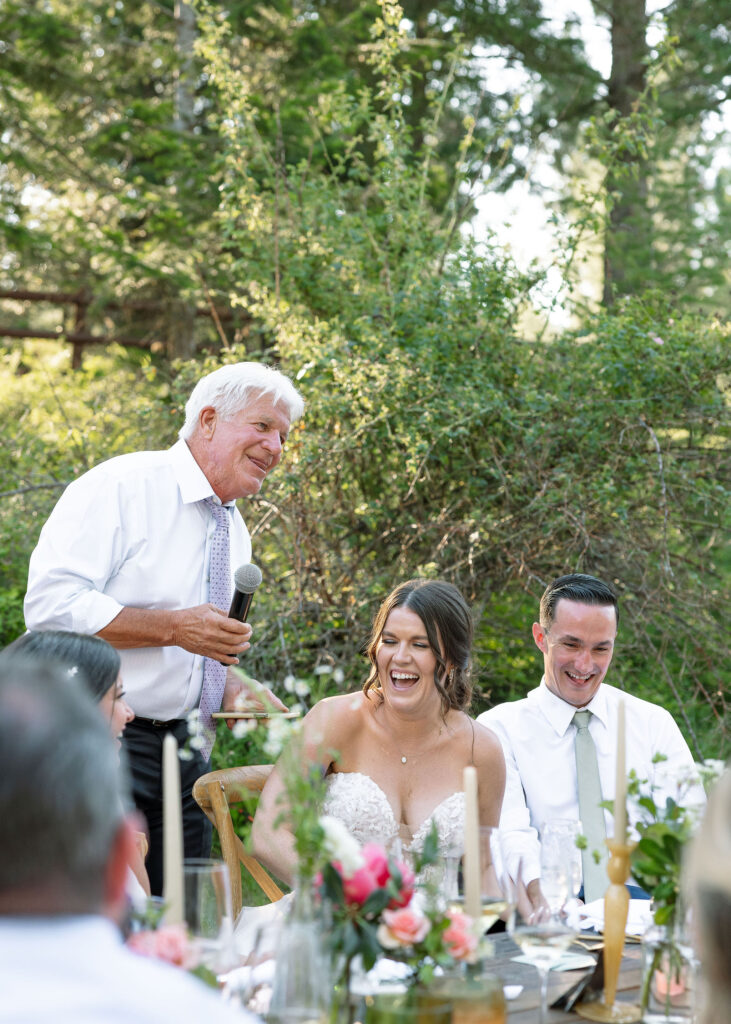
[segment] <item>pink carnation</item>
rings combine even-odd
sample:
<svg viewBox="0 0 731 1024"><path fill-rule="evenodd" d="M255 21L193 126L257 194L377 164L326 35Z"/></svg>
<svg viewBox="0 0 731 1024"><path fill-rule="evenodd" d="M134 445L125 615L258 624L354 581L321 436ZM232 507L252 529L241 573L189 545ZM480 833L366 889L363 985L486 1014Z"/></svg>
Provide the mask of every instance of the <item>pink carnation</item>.
<svg viewBox="0 0 731 1024"><path fill-rule="evenodd" d="M410 902L414 892L415 884L415 875L408 865L399 861L397 867L401 875L402 885L398 895L391 900L388 905L389 910L401 907L406 907Z"/></svg>
<svg viewBox="0 0 731 1024"><path fill-rule="evenodd" d="M343 877L343 886L346 903L360 905L364 904L372 892L379 887L377 879L367 865L355 871L350 877Z"/></svg>
<svg viewBox="0 0 731 1024"><path fill-rule="evenodd" d="M450 923L443 934L443 938L449 952L456 960L470 962L474 960L478 945L478 939L474 932L472 919L459 911L449 911L448 915Z"/></svg>
<svg viewBox="0 0 731 1024"><path fill-rule="evenodd" d="M385 949L394 949L403 946L411 946L423 940L428 933L430 925L429 921L423 914L409 906L391 910L387 909L383 912L381 925L378 930L378 939Z"/></svg>
<svg viewBox="0 0 731 1024"><path fill-rule="evenodd" d="M374 890L386 886L390 878L390 870L386 853L382 847L376 844L366 844L362 849L364 864L349 876L343 873L342 865L336 861L334 865L341 874L346 902L350 904L363 905Z"/></svg>
<svg viewBox="0 0 731 1024"><path fill-rule="evenodd" d="M383 887L387 884L390 877L390 871L386 852L382 846L372 843L363 845L362 854L365 860L365 866L374 876L379 887Z"/></svg>
<svg viewBox="0 0 731 1024"><path fill-rule="evenodd" d="M188 939L184 925L167 925L152 931L143 931L131 934L127 941L127 946L136 953L161 960L188 970L196 965L197 959Z"/></svg>

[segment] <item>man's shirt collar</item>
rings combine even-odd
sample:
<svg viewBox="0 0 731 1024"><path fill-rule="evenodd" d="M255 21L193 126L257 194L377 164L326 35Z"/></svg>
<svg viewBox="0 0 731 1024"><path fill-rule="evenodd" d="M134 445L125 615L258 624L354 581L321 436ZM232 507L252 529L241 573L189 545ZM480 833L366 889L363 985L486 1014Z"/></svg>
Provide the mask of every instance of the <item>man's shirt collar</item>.
<svg viewBox="0 0 731 1024"><path fill-rule="evenodd" d="M540 686L535 692L538 705L547 720L558 735L563 736L571 723L574 715L578 709L556 695L547 687L544 676L541 680ZM608 715L607 696L603 682L585 709L590 710L606 728L608 724Z"/></svg>
<svg viewBox="0 0 731 1024"><path fill-rule="evenodd" d="M220 503L210 483L192 454L185 440L181 439L170 449L172 464L180 491L181 499L184 504L194 503L213 496L215 501ZM223 507L233 507L236 502L229 502Z"/></svg>

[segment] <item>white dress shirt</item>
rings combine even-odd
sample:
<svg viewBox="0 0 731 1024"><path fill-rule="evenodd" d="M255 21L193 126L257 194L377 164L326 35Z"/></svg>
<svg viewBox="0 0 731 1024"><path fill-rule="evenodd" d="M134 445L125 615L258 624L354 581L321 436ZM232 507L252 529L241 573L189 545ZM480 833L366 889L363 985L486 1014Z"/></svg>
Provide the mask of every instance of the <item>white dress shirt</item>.
<svg viewBox="0 0 731 1024"><path fill-rule="evenodd" d="M38 1024L43 1021L64 1024L197 1024L208 1021L224 1024L257 1024L259 1018L226 1005L219 994L182 969L129 951L123 944L117 928L107 919L95 916L63 917L28 917L0 918L0 1024Z"/></svg>
<svg viewBox="0 0 731 1024"><path fill-rule="evenodd" d="M123 608L182 609L208 602L208 564L215 522L203 499L214 495L210 484L182 439L167 451L129 453L100 464L69 485L44 526L30 561L28 588L24 605L26 625L31 630L61 629L94 634L110 623ZM122 676L128 702L137 715L164 720L182 718L199 703L204 659L175 646L121 649ZM231 570L251 560L251 538L238 510L229 505Z"/></svg>
<svg viewBox="0 0 731 1024"><path fill-rule="evenodd" d="M508 861L514 873L519 857L523 860L524 879L528 880L540 877L540 849L538 834L542 825L550 819L580 819L574 742L577 729L572 720L577 709L551 692L541 679L541 684L523 699L499 705L481 714L477 720L496 732L503 746L507 776L500 825L507 832ZM674 781L693 772L694 764L690 751L675 721L667 710L602 682L587 709L593 713L588 727L595 744L603 798L614 800L616 773L617 715L619 699L624 700L626 712L626 753L627 773L633 768L640 779L647 779L659 787L654 799L664 799L660 794L677 795ZM610 811L604 810L608 837L613 834L613 820ZM658 753L668 759L655 765L653 757ZM703 800L702 794L694 790L692 800Z"/></svg>

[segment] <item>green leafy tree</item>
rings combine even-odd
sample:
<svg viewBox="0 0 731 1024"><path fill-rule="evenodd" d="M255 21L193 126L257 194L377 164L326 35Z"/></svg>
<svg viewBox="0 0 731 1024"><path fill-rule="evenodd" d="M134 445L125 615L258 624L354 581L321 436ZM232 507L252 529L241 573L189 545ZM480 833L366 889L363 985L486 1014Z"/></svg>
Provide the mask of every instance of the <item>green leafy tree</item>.
<svg viewBox="0 0 731 1024"><path fill-rule="evenodd" d="M650 44L650 22L644 0L611 0L610 5L594 4L600 17L609 16L612 58L604 113L598 108L594 117L600 143L595 149L605 167L604 195L606 203L603 301L608 307L621 296L637 294L649 287L663 287L706 308L727 309L728 217L727 177L717 159L727 142L726 133L714 126L729 97L727 13L723 4L712 2L671 3L653 18L652 30L659 43Z"/></svg>
<svg viewBox="0 0 731 1024"><path fill-rule="evenodd" d="M678 311L667 298L649 294L597 315L580 329L548 341L524 339L516 324L531 284L499 250L464 238L458 230L461 186L469 177L473 122L463 124L455 186L444 205L430 201L430 167L444 105L435 97L415 152L416 133L403 114L409 75L397 58L405 29L399 8L384 3L367 57L374 85L352 94L343 86L322 96L311 117L326 171L300 156L290 161L285 139L271 142L261 132L261 98L250 96L248 79L231 57L224 26L214 17L203 26L201 59L220 96L221 202L217 226L234 301L247 305L266 357L296 378L308 402L305 422L293 430L285 460L260 494L242 505L267 582L251 616L256 639L246 667L255 677L276 683L326 666L343 671L342 689L357 689L365 671L358 649L378 604L397 582L416 575L445 576L460 586L472 603L477 623L478 705L523 695L541 675L529 633L541 591L551 577L576 568L615 581L624 606L619 650L612 671L615 681L672 709L693 744L711 754L727 741L725 675L729 652L724 622L728 588L729 428L728 325ZM7 463L0 516L17 545L2 583L7 593L22 594L28 553L57 491L51 491L89 465L119 451L170 444L194 380L211 368L249 356L246 346L232 345L212 355L173 363L94 356L78 377L68 375L60 355L53 375L11 350L0 397Z"/></svg>

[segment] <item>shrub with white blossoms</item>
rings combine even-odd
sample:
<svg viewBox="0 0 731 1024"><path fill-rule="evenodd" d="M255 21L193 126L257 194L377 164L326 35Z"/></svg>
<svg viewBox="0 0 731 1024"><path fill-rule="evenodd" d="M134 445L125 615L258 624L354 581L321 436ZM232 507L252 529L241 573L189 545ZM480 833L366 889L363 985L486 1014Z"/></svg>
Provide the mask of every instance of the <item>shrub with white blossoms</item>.
<svg viewBox="0 0 731 1024"><path fill-rule="evenodd" d="M202 749L205 744L205 740L204 729L200 717L200 708L193 708L186 717L188 738L185 744L181 746L178 752L179 759L183 761L190 761L193 757L193 751Z"/></svg>
<svg viewBox="0 0 731 1024"><path fill-rule="evenodd" d="M286 745L302 731L302 723L298 720L292 720L281 717L267 719L267 737L263 745L263 750L273 761L280 757Z"/></svg>

